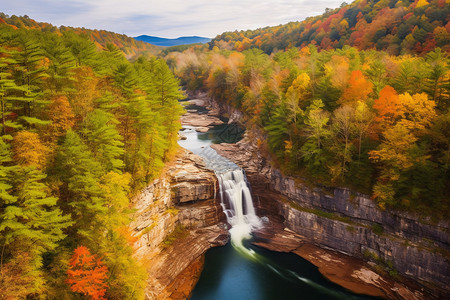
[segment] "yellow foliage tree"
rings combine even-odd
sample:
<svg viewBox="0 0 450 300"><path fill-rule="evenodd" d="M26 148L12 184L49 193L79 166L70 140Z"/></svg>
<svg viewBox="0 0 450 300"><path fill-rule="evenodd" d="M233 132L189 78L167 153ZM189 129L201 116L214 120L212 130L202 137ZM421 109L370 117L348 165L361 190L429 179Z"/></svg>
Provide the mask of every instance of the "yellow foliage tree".
<svg viewBox="0 0 450 300"><path fill-rule="evenodd" d="M395 192L394 183L399 180L402 171L413 166L413 160L410 154L410 151L414 145L417 139L408 127L407 127L401 122L383 132L384 140L377 150L369 151L369 158L374 161L380 164L381 171L381 175L374 187L373 196L377 200L380 207L384 208L387 203L395 203Z"/></svg>
<svg viewBox="0 0 450 300"><path fill-rule="evenodd" d="M412 97L408 92L399 96L399 100L402 107L403 114L405 118L400 121L404 126L411 130L420 131L430 126L432 121L437 115L435 109L434 109L436 105L434 101L428 99L428 97L426 93L414 94Z"/></svg>
<svg viewBox="0 0 450 300"><path fill-rule="evenodd" d="M50 126L50 132L52 137L58 137L64 135L66 131L74 126L75 122L75 116L70 105L68 100L66 96L58 96L53 98L51 103L47 114L52 123Z"/></svg>
<svg viewBox="0 0 450 300"><path fill-rule="evenodd" d="M47 152L49 154L49 149L44 145L40 141L38 134L32 132L26 131L19 131L15 136L12 142L12 146L14 153L14 159L19 165L26 166L34 166L39 169L45 168Z"/></svg>
<svg viewBox="0 0 450 300"><path fill-rule="evenodd" d="M415 8L419 8L430 4L429 3L427 0L418 0L418 1Z"/></svg>

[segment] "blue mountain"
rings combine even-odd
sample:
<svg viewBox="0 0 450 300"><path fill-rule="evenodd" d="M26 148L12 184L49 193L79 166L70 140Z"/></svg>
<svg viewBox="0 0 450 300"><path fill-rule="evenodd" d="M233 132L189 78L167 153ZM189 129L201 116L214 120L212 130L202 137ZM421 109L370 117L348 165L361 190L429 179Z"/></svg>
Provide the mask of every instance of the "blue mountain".
<svg viewBox="0 0 450 300"><path fill-rule="evenodd" d="M203 37L195 36L191 36L181 37L174 39L163 38L145 35L144 35L139 36L134 38L139 41L143 41L154 45L161 46L174 46L190 44L201 43L207 43L211 41L211 40L212 39Z"/></svg>

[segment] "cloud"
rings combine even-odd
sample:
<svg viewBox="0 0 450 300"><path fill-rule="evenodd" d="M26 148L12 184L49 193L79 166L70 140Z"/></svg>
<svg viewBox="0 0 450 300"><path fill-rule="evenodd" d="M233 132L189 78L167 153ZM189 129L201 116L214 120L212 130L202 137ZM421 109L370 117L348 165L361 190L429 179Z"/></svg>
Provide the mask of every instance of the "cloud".
<svg viewBox="0 0 450 300"><path fill-rule="evenodd" d="M16 0L2 5L3 11L8 14L22 15L26 14L35 20L53 23L57 26L61 25L101 29L122 33L132 36L144 34L168 37L176 37L184 35L199 35L213 37L225 31L252 29L260 27L271 26L305 19L306 17L320 14L328 7L333 8L339 6L342 0L271 0L163 0L64 0Z"/></svg>

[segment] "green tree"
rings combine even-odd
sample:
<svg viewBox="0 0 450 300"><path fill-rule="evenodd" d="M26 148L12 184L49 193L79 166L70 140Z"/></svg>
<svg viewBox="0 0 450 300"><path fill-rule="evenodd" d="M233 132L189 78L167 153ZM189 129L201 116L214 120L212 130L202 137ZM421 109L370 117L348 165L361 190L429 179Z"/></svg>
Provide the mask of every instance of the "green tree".
<svg viewBox="0 0 450 300"><path fill-rule="evenodd" d="M325 150L323 146L324 141L328 138L331 132L327 127L329 120L329 113L323 110L324 105L321 100L314 100L312 104L307 108L306 116L304 122L306 126L305 131L307 135L307 139L301 148L303 159L306 163L309 170L313 172L321 171L325 166L326 159Z"/></svg>
<svg viewBox="0 0 450 300"><path fill-rule="evenodd" d="M96 239L96 234L103 226L101 220L106 210L101 190L99 186L99 179L102 174L100 164L96 161L86 145L82 141L78 134L71 130L68 130L66 135L64 141L59 148L55 160L55 174L62 182L61 190L62 196L62 206L64 210L71 214L72 218L75 222L74 227L75 231L81 236L88 239Z"/></svg>
<svg viewBox="0 0 450 300"><path fill-rule="evenodd" d="M81 131L96 160L101 163L106 171L121 171L125 167L122 159L124 152L122 138L116 128L118 122L113 115L100 109L96 109L87 116L85 123L85 128Z"/></svg>
<svg viewBox="0 0 450 300"><path fill-rule="evenodd" d="M347 171L347 164L351 161L352 155L352 150L351 137L353 130L353 122L355 110L352 106L345 105L340 107L333 112L332 123L333 139L333 149L336 154L336 158L340 158L340 162L336 165L330 165L330 170L333 180L339 178L343 179Z"/></svg>
<svg viewBox="0 0 450 300"><path fill-rule="evenodd" d="M28 101L28 98L24 95L27 91L26 87L22 86L18 86L15 82L12 76L12 70L17 63L17 62L13 57L16 52L8 50L0 45L0 96L1 114L1 118L2 134L5 134L7 130L7 127L12 128L20 128L20 125L15 122L15 120L8 118L16 101Z"/></svg>
<svg viewBox="0 0 450 300"><path fill-rule="evenodd" d="M71 224L70 220L70 216L63 216L56 204L57 198L49 195L49 190L47 186L44 182L46 175L33 167L22 167L13 169L9 176L9 184L14 187L13 197L2 197L1 201L0 218L0 240L2 244L2 268L4 261L12 259L19 251L25 251L30 258L25 263L30 265L24 268L27 272L21 276L33 276L33 284L27 292L30 294L42 291L45 280L40 270L43 263L42 255L44 252L54 250L65 236L63 230Z"/></svg>

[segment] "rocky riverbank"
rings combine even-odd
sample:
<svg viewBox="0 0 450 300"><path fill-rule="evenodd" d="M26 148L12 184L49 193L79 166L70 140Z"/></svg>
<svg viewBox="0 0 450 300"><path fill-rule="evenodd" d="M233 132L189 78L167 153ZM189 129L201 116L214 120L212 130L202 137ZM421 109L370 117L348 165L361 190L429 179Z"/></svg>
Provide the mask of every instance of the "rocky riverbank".
<svg viewBox="0 0 450 300"><path fill-rule="evenodd" d="M215 198L215 194L217 181L214 173L206 168L201 158L182 148L175 161L168 165L160 178L156 180L140 193L133 201L135 210L131 227L136 238L136 255L147 265L148 277L146 293L146 299L184 299L188 298L199 277L203 263L203 255L210 247L225 245L228 241L229 237L222 208Z"/></svg>

